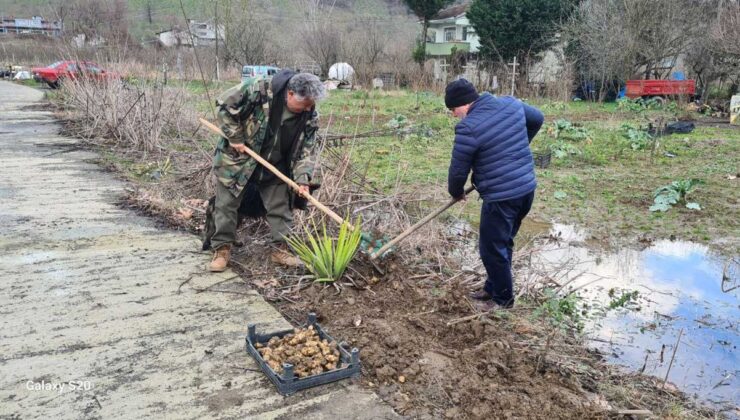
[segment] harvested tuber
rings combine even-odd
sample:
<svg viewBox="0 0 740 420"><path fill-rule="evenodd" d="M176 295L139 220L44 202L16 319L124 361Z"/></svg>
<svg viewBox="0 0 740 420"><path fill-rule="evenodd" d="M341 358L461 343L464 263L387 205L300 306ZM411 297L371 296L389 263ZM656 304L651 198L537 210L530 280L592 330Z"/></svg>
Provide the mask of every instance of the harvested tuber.
<svg viewBox="0 0 740 420"><path fill-rule="evenodd" d="M278 374L282 374L284 362L293 365L295 375L300 378L316 375L335 369L340 365L340 354L337 344L320 338L313 326L303 329L295 329L281 338L273 337L266 343L256 343L255 347L272 370Z"/></svg>

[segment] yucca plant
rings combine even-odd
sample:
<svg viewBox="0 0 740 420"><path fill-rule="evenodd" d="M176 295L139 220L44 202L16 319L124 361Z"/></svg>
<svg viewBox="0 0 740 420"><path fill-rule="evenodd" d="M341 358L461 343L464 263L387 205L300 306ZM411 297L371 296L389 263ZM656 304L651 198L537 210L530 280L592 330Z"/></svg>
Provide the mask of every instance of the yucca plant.
<svg viewBox="0 0 740 420"><path fill-rule="evenodd" d="M349 263L357 251L361 240L360 219L354 223L354 229L350 232L348 220L341 225L338 237L334 239L328 235L326 225L322 222L321 231L313 224L313 230L305 227L305 239L295 235L287 238L287 242L314 276L316 282L333 282L341 278Z"/></svg>

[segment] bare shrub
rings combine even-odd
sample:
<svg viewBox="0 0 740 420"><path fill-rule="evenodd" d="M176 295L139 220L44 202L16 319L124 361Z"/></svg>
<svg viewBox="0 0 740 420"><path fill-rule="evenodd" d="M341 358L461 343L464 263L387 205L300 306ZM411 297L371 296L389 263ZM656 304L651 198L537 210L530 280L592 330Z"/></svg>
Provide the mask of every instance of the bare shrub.
<svg viewBox="0 0 740 420"><path fill-rule="evenodd" d="M423 78L423 74L417 63L413 61L413 58L410 52L413 47L413 40L408 40L404 43L392 43L386 51L385 60L380 66L382 72L393 74L396 87L404 88L411 87L416 83L420 83Z"/></svg>
<svg viewBox="0 0 740 420"><path fill-rule="evenodd" d="M82 122L78 134L89 139L105 138L114 140L119 146L149 152L161 148L163 142L184 142L188 133L192 133L196 127L197 113L188 105L191 101L190 95L182 88L172 88L159 85L131 85L118 81L97 81L88 79L66 80L62 89L61 99L64 106L72 111L75 117Z"/></svg>
<svg viewBox="0 0 740 420"><path fill-rule="evenodd" d="M550 99L563 102L567 102L571 100L572 92L576 78L575 67L572 62L565 62L557 80L545 82L543 95Z"/></svg>
<svg viewBox="0 0 740 420"><path fill-rule="evenodd" d="M96 49L90 48L77 48L73 50L68 44L55 40L51 40L45 36L40 35L25 37L16 37L12 35L3 35L7 38L0 42L0 63L18 65L22 65L30 67L45 66L70 56L69 52L73 51L76 58L80 60L94 60L98 58Z"/></svg>
<svg viewBox="0 0 740 420"><path fill-rule="evenodd" d="M445 185L428 185L421 193L417 187L404 184L407 167L403 164L398 166L395 178L389 179L385 188L367 181L367 167L353 163L353 153L354 149L353 140L337 147L322 141L321 166L324 175L321 189L317 190L317 198L342 216L353 220L359 216L362 221L362 232L368 234L365 239L379 240L381 245L386 242L393 236L408 228L434 208L449 199ZM450 221L437 219L431 222L406 239L393 254L408 263L417 262L421 256L437 268L453 264L457 266L461 261L448 252L459 237L451 234ZM337 230L337 225L324 214L313 207L309 207L309 211L296 213L296 226L324 222L333 231Z"/></svg>

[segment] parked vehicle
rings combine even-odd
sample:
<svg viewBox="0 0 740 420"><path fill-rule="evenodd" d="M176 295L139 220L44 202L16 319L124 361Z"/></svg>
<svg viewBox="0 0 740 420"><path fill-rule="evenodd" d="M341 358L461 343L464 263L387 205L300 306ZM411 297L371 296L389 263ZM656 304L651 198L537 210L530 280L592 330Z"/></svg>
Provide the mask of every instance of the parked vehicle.
<svg viewBox="0 0 740 420"><path fill-rule="evenodd" d="M280 71L280 68L276 67L269 66L255 65L247 65L242 67L242 82L246 82L257 76L267 76L271 77Z"/></svg>
<svg viewBox="0 0 740 420"><path fill-rule="evenodd" d="M103 80L118 79L121 77L116 73L107 71L96 63L89 61L59 61L46 67L33 68L32 71L33 76L36 81L46 83L52 88L58 88L60 84L66 79L89 78L97 80Z"/></svg>
<svg viewBox="0 0 740 420"><path fill-rule="evenodd" d="M626 96L631 99L653 97L663 97L677 95L685 95L690 97L694 96L696 91L695 84L695 80L628 80L626 83Z"/></svg>
<svg viewBox="0 0 740 420"><path fill-rule="evenodd" d="M22 66L12 65L7 65L0 68L0 78L14 78L15 75L19 72L23 71L23 67Z"/></svg>

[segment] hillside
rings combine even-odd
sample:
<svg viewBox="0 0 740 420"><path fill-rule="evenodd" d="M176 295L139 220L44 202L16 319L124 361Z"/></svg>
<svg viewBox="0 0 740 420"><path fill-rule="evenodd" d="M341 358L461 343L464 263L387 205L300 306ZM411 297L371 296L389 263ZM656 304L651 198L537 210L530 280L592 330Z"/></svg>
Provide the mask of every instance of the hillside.
<svg viewBox="0 0 740 420"><path fill-rule="evenodd" d="M180 6L180 0L79 0L75 2L60 0L0 0L0 15L9 16L28 17L36 15L52 18L68 11L73 3L92 3L96 1L109 4L120 1L126 4L128 24L131 35L137 39L144 39L183 20L183 12ZM333 14L336 20L346 22L361 19L374 19L383 20L399 16L410 16L401 0L337 0ZM252 2L256 15L274 21L278 24L285 22L301 20L305 15L302 2L295 0L256 0ZM195 0L181 0L188 18L200 20L213 19L215 12L214 3ZM230 1L221 0L219 4L225 6Z"/></svg>

